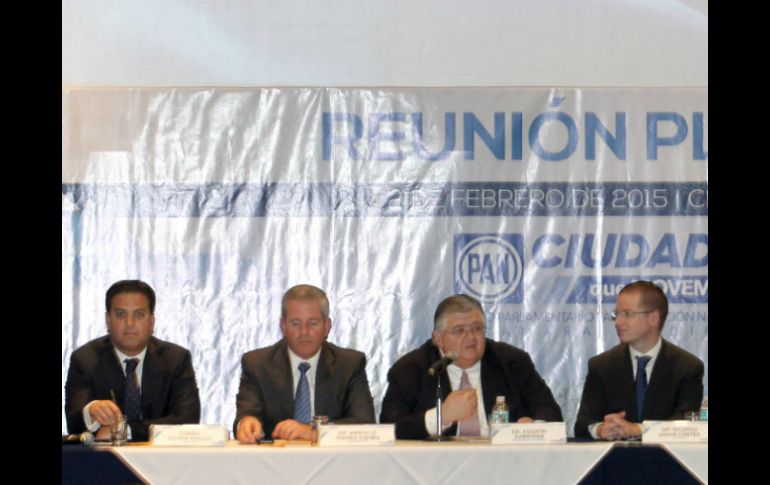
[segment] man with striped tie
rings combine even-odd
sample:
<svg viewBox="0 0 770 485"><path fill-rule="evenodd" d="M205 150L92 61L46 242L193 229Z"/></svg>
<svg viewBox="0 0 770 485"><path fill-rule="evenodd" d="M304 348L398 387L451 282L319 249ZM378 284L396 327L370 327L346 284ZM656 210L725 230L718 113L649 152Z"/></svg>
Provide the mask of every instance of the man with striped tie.
<svg viewBox="0 0 770 485"><path fill-rule="evenodd" d="M329 300L322 290L310 285L296 285L283 295L280 324L283 338L274 345L248 352L241 358L242 374L236 402L237 411L233 427L237 440L242 443L254 443L266 436L276 439L311 439L310 419L314 415L322 415L337 423L375 423L373 402L365 369L367 357L359 351L339 347L326 341L332 324L329 314Z"/></svg>

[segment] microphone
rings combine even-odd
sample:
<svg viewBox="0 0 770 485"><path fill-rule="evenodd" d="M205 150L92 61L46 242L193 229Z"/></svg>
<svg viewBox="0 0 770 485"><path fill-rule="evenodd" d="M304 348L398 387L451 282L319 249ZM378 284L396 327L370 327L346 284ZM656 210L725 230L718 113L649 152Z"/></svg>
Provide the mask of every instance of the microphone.
<svg viewBox="0 0 770 485"><path fill-rule="evenodd" d="M445 367L454 361L459 357L456 351L451 351L447 353L446 352L445 356L434 363L431 366L428 370L428 374L432 376L436 375L443 371Z"/></svg>
<svg viewBox="0 0 770 485"><path fill-rule="evenodd" d="M62 444L82 444L89 445L93 443L94 439L94 435L86 430L84 433L78 434L62 435Z"/></svg>

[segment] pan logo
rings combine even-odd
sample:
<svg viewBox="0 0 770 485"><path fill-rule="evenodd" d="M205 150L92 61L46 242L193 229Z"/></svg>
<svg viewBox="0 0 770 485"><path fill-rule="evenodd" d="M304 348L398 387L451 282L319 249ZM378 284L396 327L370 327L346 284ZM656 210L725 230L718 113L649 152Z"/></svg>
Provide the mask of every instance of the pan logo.
<svg viewBox="0 0 770 485"><path fill-rule="evenodd" d="M454 269L455 291L473 296L484 302L519 303L523 302L523 288L521 284L523 275L523 239L521 234L484 234L465 233L454 235Z"/></svg>

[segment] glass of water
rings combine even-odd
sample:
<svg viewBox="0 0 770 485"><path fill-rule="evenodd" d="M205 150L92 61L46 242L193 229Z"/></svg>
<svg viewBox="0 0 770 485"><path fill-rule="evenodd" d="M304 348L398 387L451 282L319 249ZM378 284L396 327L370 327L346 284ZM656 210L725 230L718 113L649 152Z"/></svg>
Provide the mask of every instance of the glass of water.
<svg viewBox="0 0 770 485"><path fill-rule="evenodd" d="M114 446L121 446L126 445L127 441L127 430L126 425L125 416L121 415L120 417L115 417L112 424L111 423L110 432L111 444Z"/></svg>

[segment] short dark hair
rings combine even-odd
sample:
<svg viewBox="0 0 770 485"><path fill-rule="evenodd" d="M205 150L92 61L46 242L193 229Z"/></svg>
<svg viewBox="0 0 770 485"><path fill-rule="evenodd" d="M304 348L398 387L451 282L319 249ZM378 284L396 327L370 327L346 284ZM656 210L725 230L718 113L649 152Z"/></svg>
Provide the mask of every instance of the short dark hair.
<svg viewBox="0 0 770 485"><path fill-rule="evenodd" d="M446 315L457 313L466 313L475 310L479 310L484 317L483 308L478 300L470 296L463 294L456 294L446 298L439 303L434 314L434 330L440 330L440 327L443 327Z"/></svg>
<svg viewBox="0 0 770 485"><path fill-rule="evenodd" d="M146 283L140 280L122 280L113 284L106 292L106 309L108 314L111 309L111 301L114 296L125 293L140 293L145 295L148 300L150 313L154 315L154 311L156 302L156 296L154 290Z"/></svg>
<svg viewBox="0 0 770 485"><path fill-rule="evenodd" d="M282 298L281 309L281 319L285 319L286 315L288 301L296 300L309 301L317 301L320 306L322 315L325 321L329 319L329 302L327 297L323 290L312 285L304 284L294 286L286 291Z"/></svg>
<svg viewBox="0 0 770 485"><path fill-rule="evenodd" d="M668 314L668 301L666 296L662 289L650 281L640 280L628 284L621 289L618 295L625 293L640 292L640 303L644 308L658 311L660 318L660 331L662 331Z"/></svg>

